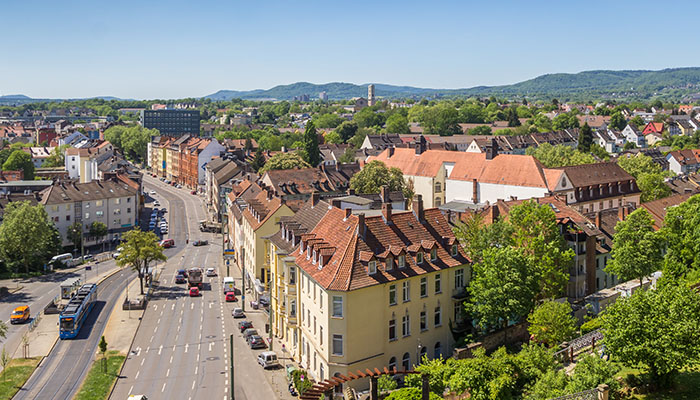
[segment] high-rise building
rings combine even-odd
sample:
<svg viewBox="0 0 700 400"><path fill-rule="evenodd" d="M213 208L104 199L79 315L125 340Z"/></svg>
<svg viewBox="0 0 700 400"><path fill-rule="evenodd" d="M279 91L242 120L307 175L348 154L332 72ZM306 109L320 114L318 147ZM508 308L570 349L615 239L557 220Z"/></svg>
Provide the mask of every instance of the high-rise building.
<svg viewBox="0 0 700 400"><path fill-rule="evenodd" d="M326 91L321 91L319 95L319 99L323 101L327 101L328 100L328 96Z"/></svg>
<svg viewBox="0 0 700 400"><path fill-rule="evenodd" d="M368 87L368 104L369 106L373 106L375 103L375 88L374 84L370 84Z"/></svg>
<svg viewBox="0 0 700 400"><path fill-rule="evenodd" d="M162 135L175 136L189 135L198 136L200 129L200 115L198 110L182 109L161 109L157 110L141 110L141 123L145 128L152 129L157 129Z"/></svg>

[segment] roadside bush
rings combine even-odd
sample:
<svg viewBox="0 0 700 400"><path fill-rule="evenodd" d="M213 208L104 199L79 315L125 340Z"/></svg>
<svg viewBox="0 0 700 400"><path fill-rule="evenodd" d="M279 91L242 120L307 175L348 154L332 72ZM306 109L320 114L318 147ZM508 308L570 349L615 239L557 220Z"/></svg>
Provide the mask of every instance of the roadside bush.
<svg viewBox="0 0 700 400"><path fill-rule="evenodd" d="M301 395L307 390L308 390L314 385L308 377L309 375L307 371L300 369L292 371L292 377L296 391Z"/></svg>
<svg viewBox="0 0 700 400"><path fill-rule="evenodd" d="M583 323L580 328L581 332L581 335L594 331L598 329L602 326L602 320L599 318L593 318Z"/></svg>
<svg viewBox="0 0 700 400"><path fill-rule="evenodd" d="M421 400L421 389L413 387L407 387L395 391L385 398L385 400ZM430 393L429 400L439 400L442 398L431 391Z"/></svg>

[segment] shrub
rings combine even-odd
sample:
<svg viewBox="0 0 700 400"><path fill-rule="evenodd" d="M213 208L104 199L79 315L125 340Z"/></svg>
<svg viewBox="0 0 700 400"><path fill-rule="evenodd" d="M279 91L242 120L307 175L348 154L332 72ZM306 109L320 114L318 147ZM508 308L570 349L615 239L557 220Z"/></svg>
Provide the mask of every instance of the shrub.
<svg viewBox="0 0 700 400"><path fill-rule="evenodd" d="M301 395L307 390L308 390L314 385L308 377L308 372L302 369L297 369L292 372L292 377L296 391Z"/></svg>
<svg viewBox="0 0 700 400"><path fill-rule="evenodd" d="M581 332L582 335L596 330L600 328L601 326L601 322L602 322L600 318L593 318L583 323L580 328Z"/></svg>

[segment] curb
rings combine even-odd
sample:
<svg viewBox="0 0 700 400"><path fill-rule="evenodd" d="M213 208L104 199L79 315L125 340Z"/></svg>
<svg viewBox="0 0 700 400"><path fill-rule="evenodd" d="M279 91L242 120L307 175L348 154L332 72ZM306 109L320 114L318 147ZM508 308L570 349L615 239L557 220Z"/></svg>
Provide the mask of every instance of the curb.
<svg viewBox="0 0 700 400"><path fill-rule="evenodd" d="M139 323L132 337L130 345L125 358L118 372L117 379L113 382L108 394L107 399L111 398L114 390L122 374L125 365L128 358L131 353L135 339L140 329L140 326L143 321L143 317L145 313L146 309L142 310L142 314ZM124 289L125 292L128 289Z"/></svg>

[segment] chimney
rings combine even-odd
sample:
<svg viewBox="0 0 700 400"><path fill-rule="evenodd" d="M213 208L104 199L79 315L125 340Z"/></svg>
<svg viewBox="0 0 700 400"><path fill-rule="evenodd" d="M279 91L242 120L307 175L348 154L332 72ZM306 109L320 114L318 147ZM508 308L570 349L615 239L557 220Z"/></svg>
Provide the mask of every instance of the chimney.
<svg viewBox="0 0 700 400"><path fill-rule="evenodd" d="M361 213L357 215L358 219L358 235L362 237L364 240L365 236L366 227L365 224L365 217L364 213Z"/></svg>
<svg viewBox="0 0 700 400"><path fill-rule="evenodd" d="M601 226L601 213L599 210L595 215L595 223L596 227L600 228Z"/></svg>
<svg viewBox="0 0 700 400"><path fill-rule="evenodd" d="M474 204L478 204L478 183L476 178L473 178L472 183L473 192L472 197L472 201Z"/></svg>
<svg viewBox="0 0 700 400"><path fill-rule="evenodd" d="M395 148L393 147L389 147L388 150L388 157L386 158L391 158L394 154Z"/></svg>
<svg viewBox="0 0 700 400"><path fill-rule="evenodd" d="M311 195L311 200L312 208L317 205L320 199L320 195L318 192L314 191L313 191Z"/></svg>
<svg viewBox="0 0 700 400"><path fill-rule="evenodd" d="M415 217L422 223L424 220L424 211L423 204L422 195L418 194L416 194L413 199L412 202L412 209Z"/></svg>
<svg viewBox="0 0 700 400"><path fill-rule="evenodd" d="M355 190L353 189L348 189L347 191L347 195L353 195L355 194Z"/></svg>
<svg viewBox="0 0 700 400"><path fill-rule="evenodd" d="M498 146L494 140L490 138L485 148L486 160L492 160L498 153Z"/></svg>
<svg viewBox="0 0 700 400"><path fill-rule="evenodd" d="M341 208L341 200L337 199L333 199L331 202L332 207L337 208Z"/></svg>
<svg viewBox="0 0 700 400"><path fill-rule="evenodd" d="M350 208L345 208L344 211L344 221L346 221L352 214L352 209Z"/></svg>
<svg viewBox="0 0 700 400"><path fill-rule="evenodd" d="M384 221L387 225L391 223L392 213L392 207L391 203L383 203L382 206L382 214Z"/></svg>
<svg viewBox="0 0 700 400"><path fill-rule="evenodd" d="M618 208L618 220L620 221L624 220L625 216L625 207L621 202Z"/></svg>
<svg viewBox="0 0 700 400"><path fill-rule="evenodd" d="M385 185L381 187L381 192L380 196L381 196L382 203L390 203L389 198L389 189L387 185Z"/></svg>
<svg viewBox="0 0 700 400"><path fill-rule="evenodd" d="M415 144L415 155L421 155L426 149L426 142L427 144L425 137L421 135Z"/></svg>

